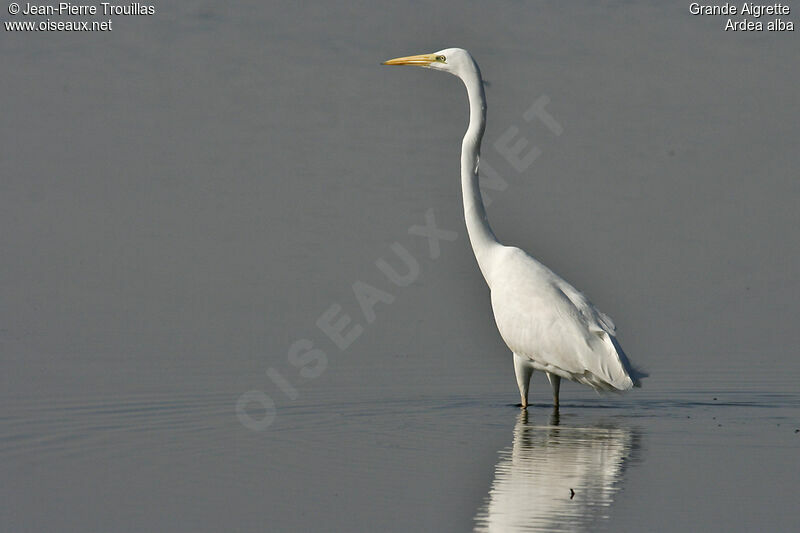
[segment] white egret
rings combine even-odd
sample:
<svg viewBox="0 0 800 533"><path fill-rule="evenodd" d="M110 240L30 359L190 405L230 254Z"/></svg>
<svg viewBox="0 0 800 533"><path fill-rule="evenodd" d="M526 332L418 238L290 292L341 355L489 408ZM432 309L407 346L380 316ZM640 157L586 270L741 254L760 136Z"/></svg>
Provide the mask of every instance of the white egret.
<svg viewBox="0 0 800 533"><path fill-rule="evenodd" d="M564 378L604 391L624 391L640 384L639 379L646 376L632 368L615 337L615 327L611 319L594 307L582 293L521 249L499 243L488 222L479 187L478 169L480 146L485 127L486 105L483 83L478 65L466 50L451 47L434 53L397 58L384 62L385 65L413 65L450 73L460 78L466 87L470 110L469 125L462 142L461 173L464 212L469 238L480 269L490 289L492 306L497 326L502 337L513 353L514 368L523 408L527 406L530 379L534 370L544 370L552 386L554 406L558 408L560 381Z"/></svg>

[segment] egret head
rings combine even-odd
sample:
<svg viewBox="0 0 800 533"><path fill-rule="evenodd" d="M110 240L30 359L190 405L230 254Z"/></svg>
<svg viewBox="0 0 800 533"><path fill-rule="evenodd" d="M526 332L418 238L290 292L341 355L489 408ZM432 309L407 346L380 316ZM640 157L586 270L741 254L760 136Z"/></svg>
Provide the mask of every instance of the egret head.
<svg viewBox="0 0 800 533"><path fill-rule="evenodd" d="M477 66L470 54L466 50L458 48L449 48L433 53L402 57L389 60L382 63L385 65L410 65L448 72L462 78L465 73L477 71Z"/></svg>

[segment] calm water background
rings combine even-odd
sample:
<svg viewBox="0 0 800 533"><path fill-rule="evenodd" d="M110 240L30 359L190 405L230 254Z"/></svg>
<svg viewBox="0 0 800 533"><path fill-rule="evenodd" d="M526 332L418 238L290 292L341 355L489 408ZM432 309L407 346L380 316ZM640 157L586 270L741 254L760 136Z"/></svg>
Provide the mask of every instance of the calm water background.
<svg viewBox="0 0 800 533"><path fill-rule="evenodd" d="M566 5L533 2L333 3L157 3L154 17L115 18L113 33L1 33L0 196L0 531L510 530L798 530L797 481L800 477L800 336L795 305L800 295L798 33L724 33L722 17L692 17L682 2L572 2ZM467 243L461 211L457 156L466 119L466 98L456 78L421 70L379 67L383 59L449 47L468 47L479 60L488 85L489 119L483 158L508 184L506 190L490 192L489 216L500 239L527 249L579 288L616 320L625 351L652 374L641 391L609 398L565 384L559 418L551 417L547 381L535 374L532 409L520 414L510 355L495 330L486 289ZM237 415L236 402L245 391L260 391L275 403L274 422L262 433L245 428ZM341 351L314 324L335 303L364 329L353 344ZM390 245L399 241L418 261L421 275L410 287L396 288L374 265L380 257L399 265ZM542 154L520 173L493 146L513 126ZM287 359L289 345L306 338L327 355L327 368L316 378L304 377ZM439 227L459 234L431 258L427 240L408 233L431 209ZM393 304L377 303L374 323L364 318L350 287L359 280L393 294ZM522 114L542 95L564 132L560 136ZM293 400L266 374L269 368L287 380ZM270 415L250 405L247 416Z"/></svg>

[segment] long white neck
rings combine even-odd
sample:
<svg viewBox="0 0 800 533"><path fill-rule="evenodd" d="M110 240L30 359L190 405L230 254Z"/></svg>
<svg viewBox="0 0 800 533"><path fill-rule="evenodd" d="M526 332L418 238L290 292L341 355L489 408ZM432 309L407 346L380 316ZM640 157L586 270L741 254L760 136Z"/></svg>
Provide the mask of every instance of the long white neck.
<svg viewBox="0 0 800 533"><path fill-rule="evenodd" d="M479 185L478 171L481 141L485 130L486 104L482 79L477 65L473 63L475 71L471 69L459 75L466 87L469 101L470 115L469 125L462 142L461 169L462 191L465 219L469 238L476 258L484 278L491 285L490 277L491 265L490 258L500 245L489 224Z"/></svg>

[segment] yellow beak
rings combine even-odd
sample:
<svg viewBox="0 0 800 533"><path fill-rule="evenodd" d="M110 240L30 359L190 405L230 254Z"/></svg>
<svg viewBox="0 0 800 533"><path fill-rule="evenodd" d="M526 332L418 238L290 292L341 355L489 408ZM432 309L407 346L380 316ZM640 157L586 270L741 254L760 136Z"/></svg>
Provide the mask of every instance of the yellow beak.
<svg viewBox="0 0 800 533"><path fill-rule="evenodd" d="M435 54L423 54L421 55L407 56L393 59L383 62L384 65L406 65L427 66L437 61Z"/></svg>

